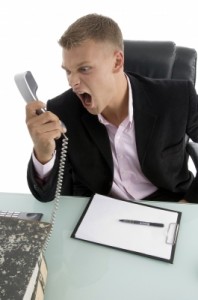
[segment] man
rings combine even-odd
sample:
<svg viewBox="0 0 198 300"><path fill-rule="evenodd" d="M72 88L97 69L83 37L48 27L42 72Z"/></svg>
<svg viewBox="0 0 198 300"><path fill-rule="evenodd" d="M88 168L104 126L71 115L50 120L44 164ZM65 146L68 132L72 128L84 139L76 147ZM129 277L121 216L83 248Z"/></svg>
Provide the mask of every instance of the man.
<svg viewBox="0 0 198 300"><path fill-rule="evenodd" d="M122 199L149 199L153 200L198 202L198 178L193 178L192 173L188 171L187 156L185 149L185 136L186 132L193 141L198 142L198 100L194 88L190 82L167 80L157 80L145 78L134 74L125 74L123 67L124 61L122 34L117 24L110 18L95 14L90 14L79 19L70 26L59 40L59 44L62 48L62 67L65 71L71 89L53 99L48 101L46 113L38 115L37 111L46 105L38 100L27 105L27 125L34 144L34 151L28 166L28 181L31 192L38 199L45 202L54 199L61 149L61 136L65 131L69 140L62 187L62 195L90 196L96 193L103 194ZM67 129L61 126L60 120L64 123Z"/></svg>

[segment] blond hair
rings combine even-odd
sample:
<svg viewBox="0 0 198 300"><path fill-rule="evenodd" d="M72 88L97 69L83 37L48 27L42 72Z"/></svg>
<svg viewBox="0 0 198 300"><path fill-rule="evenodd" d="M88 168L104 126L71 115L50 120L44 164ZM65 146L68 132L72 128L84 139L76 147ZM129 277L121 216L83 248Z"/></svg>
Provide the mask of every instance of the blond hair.
<svg viewBox="0 0 198 300"><path fill-rule="evenodd" d="M123 44L123 40L122 33L118 25L115 21L108 17L97 14L88 14L78 19L68 27L68 28L61 37L58 42L61 47L68 49L81 45L84 41L89 39L93 40L97 42L107 42L111 43L116 47L122 51L124 47Z"/></svg>

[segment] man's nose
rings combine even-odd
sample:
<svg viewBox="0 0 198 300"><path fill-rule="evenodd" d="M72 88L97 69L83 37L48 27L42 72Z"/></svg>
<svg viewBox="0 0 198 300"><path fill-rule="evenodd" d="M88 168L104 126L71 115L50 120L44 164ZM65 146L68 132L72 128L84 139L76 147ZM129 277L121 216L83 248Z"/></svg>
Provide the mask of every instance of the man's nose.
<svg viewBox="0 0 198 300"><path fill-rule="evenodd" d="M80 79L79 76L78 76L74 74L70 74L68 77L69 86L73 89L74 88L78 87L80 83Z"/></svg>

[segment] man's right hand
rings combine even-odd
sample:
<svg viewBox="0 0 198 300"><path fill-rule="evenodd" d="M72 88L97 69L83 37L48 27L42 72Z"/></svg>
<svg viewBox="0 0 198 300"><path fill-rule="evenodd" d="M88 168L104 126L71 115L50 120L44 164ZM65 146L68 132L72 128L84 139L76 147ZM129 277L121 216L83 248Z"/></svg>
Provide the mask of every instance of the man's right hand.
<svg viewBox="0 0 198 300"><path fill-rule="evenodd" d="M45 108L45 104L40 101L34 101L26 105L26 123L31 137L34 145L34 152L37 159L40 163L44 164L51 160L53 154L55 150L55 140L60 138L62 133L66 133L66 129L62 127L60 120L56 115L51 112L47 111L44 113L37 115L36 111L42 109L40 108Z"/></svg>

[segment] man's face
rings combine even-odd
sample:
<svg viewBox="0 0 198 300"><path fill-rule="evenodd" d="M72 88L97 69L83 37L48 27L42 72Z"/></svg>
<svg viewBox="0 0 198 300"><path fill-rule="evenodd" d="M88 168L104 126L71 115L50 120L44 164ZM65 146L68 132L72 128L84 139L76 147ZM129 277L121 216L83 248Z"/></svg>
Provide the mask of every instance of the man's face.
<svg viewBox="0 0 198 300"><path fill-rule="evenodd" d="M116 79L118 73L122 67L118 68L118 61L123 60L123 55L121 51L115 50L115 47L108 43L96 42L92 40L87 40L79 46L77 46L69 50L63 48L63 59L62 66L66 71L67 77L69 84L81 101L83 106L92 114L98 114L103 112L107 108L112 105L116 95Z"/></svg>

